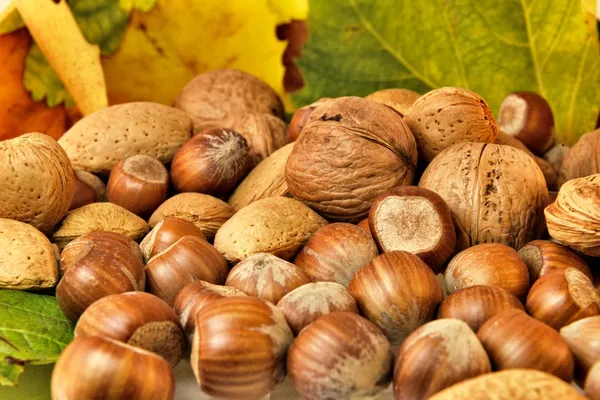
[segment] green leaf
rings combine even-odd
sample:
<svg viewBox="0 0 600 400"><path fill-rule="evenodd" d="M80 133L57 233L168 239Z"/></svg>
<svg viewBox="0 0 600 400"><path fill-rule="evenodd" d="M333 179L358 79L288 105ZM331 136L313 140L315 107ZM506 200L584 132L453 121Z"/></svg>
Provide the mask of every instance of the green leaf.
<svg viewBox="0 0 600 400"><path fill-rule="evenodd" d="M72 341L74 325L71 321L67 319L59 308L55 297L11 290L0 290L0 384L13 386L17 384L17 379L26 364L32 364L36 365L54 363L64 348Z"/></svg>
<svg viewBox="0 0 600 400"><path fill-rule="evenodd" d="M0 35L13 32L25 26L23 21L20 16L20 15L16 9L13 9L7 16L0 21Z"/></svg>
<svg viewBox="0 0 600 400"><path fill-rule="evenodd" d="M24 372L19 378L19 383L17 387L9 386L0 386L0 399L5 400L51 400L51 375L55 364L49 364L47 365L28 365L24 368Z"/></svg>
<svg viewBox="0 0 600 400"><path fill-rule="evenodd" d="M518 90L536 91L548 100L554 110L558 140L573 143L582 134L593 129L598 116L600 100L600 62L594 0L433 0L429 1L389 0L312 0L309 16L310 39L299 61L306 83L304 90L293 95L294 102L302 106L319 98L352 95L364 96L376 90L392 87L405 87L422 93L441 86L461 86L472 90L483 96L496 112L506 94Z"/></svg>
<svg viewBox="0 0 600 400"><path fill-rule="evenodd" d="M26 58L23 79L24 84L31 94L33 101L40 101L46 98L47 106L54 107L64 102L68 106L72 106L74 102L68 93L61 80L48 63L37 44L33 43Z"/></svg>

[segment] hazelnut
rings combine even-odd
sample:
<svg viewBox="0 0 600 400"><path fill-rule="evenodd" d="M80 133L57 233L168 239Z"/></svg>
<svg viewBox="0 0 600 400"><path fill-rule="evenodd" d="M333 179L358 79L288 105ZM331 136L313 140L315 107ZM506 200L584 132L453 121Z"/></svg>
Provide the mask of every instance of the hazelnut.
<svg viewBox="0 0 600 400"><path fill-rule="evenodd" d="M560 171L559 184L563 184L570 180L600 173L600 128L581 136L577 142L568 151L562 150L562 152L566 152L562 159L560 166ZM559 158L563 154L558 154Z"/></svg>
<svg viewBox="0 0 600 400"><path fill-rule="evenodd" d="M225 285L236 288L251 296L259 297L276 305L282 297L293 290L301 286L311 282L310 278L305 274L303 270L293 264L268 253L256 253L246 258L233 267L228 276Z"/></svg>
<svg viewBox="0 0 600 400"><path fill-rule="evenodd" d="M142 292L130 292L106 296L97 301L85 310L78 321L74 332L76 337L83 336L96 336L117 340L158 354L168 361L171 366L177 365L183 354L185 346L184 334L178 318L174 311L162 300L150 294Z"/></svg>
<svg viewBox="0 0 600 400"><path fill-rule="evenodd" d="M486 321L478 331L477 336L483 345L496 369L527 368L536 369L550 373L568 382L572 382L574 366L573 357L567 343L557 332L547 325L529 316L523 311L515 309L510 309L497 314Z"/></svg>
<svg viewBox="0 0 600 400"><path fill-rule="evenodd" d="M393 88L391 89L385 89L377 91L365 96L365 99L379 103L387 106L398 113L402 117L408 114L413 105L421 96L420 94L408 89Z"/></svg>
<svg viewBox="0 0 600 400"><path fill-rule="evenodd" d="M228 264L222 255L211 245L201 238L194 236L185 236L163 251L149 260L145 268L147 279L148 291L163 299L167 304L172 305L177 294L190 282L202 280L215 284L224 284L228 270Z"/></svg>
<svg viewBox="0 0 600 400"><path fill-rule="evenodd" d="M456 241L455 229L449 208L441 197L430 190L413 186L402 186L388 190L375 199L369 213L369 222L370 230L382 252L398 250L406 251L416 255L420 258L436 273L443 271L443 267L454 252Z"/></svg>
<svg viewBox="0 0 600 400"><path fill-rule="evenodd" d="M598 232L600 228L600 173L582 178L572 179L562 186L555 202L546 207L545 212L548 230L551 237L561 243L568 246L577 251L589 256L600 257L600 236Z"/></svg>
<svg viewBox="0 0 600 400"><path fill-rule="evenodd" d="M195 316L200 310L212 302L223 297L240 296L246 296L246 294L240 290L232 287L216 285L203 281L195 281L188 284L179 292L175 298L173 308L175 312L178 316L181 324L191 343L196 321Z"/></svg>
<svg viewBox="0 0 600 400"><path fill-rule="evenodd" d="M349 285L349 292L357 301L360 311L372 322L382 330L392 345L399 345L411 333L417 328L435 317L435 313L443 298L442 288L434 273L422 260L413 254L401 251L393 251L382 254L356 272Z"/></svg>
<svg viewBox="0 0 600 400"><path fill-rule="evenodd" d="M474 246L459 253L450 261L444 275L448 292L452 293L457 290L476 285L496 286L506 290L522 300L526 298L530 286L528 268L515 250L505 245L497 243L487 243Z"/></svg>
<svg viewBox="0 0 600 400"><path fill-rule="evenodd" d="M285 378L285 361L288 348L292 342L293 336L280 310L270 303L254 297L228 297L216 300L199 311L196 315L196 330L194 336L191 355L191 365L201 389L208 395L222 399L259 398L266 395Z"/></svg>
<svg viewBox="0 0 600 400"><path fill-rule="evenodd" d="M78 337L67 346L58 359L53 370L51 382L52 399L74 400L79 399L95 399L116 400L120 399L143 400L155 399L159 400L170 400L174 399L175 381L171 367L166 360L155 354L114 340L90 336L92 337Z"/></svg>
<svg viewBox="0 0 600 400"><path fill-rule="evenodd" d="M74 169L74 193L69 210L72 210L91 203L105 201L106 199L106 186L102 180L92 173L82 170Z"/></svg>
<svg viewBox="0 0 600 400"><path fill-rule="evenodd" d="M555 138L555 131L553 114L549 104L543 97L536 93L532 92L514 92L505 97L500 107L498 118L498 124L501 130L514 137L526 145L529 150L538 155L543 155L554 144Z"/></svg>
<svg viewBox="0 0 600 400"><path fill-rule="evenodd" d="M139 245L145 260L147 261L157 254L162 252L183 237L189 235L198 237L206 241L206 237L202 231L193 224L183 219L172 217L167 217L158 223L144 239Z"/></svg>
<svg viewBox="0 0 600 400"><path fill-rule="evenodd" d="M585 395L591 400L600 400L600 362L596 362L592 367L585 380L584 389Z"/></svg>
<svg viewBox="0 0 600 400"><path fill-rule="evenodd" d="M314 281L323 281L336 282L347 287L355 272L375 258L378 254L377 247L371 236L366 234L359 227L346 223L333 223L322 227L313 234L304 247L296 257L293 263L301 268Z"/></svg>
<svg viewBox="0 0 600 400"><path fill-rule="evenodd" d="M369 225L369 218L365 218L356 225L364 231L364 232L368 234L372 237L372 236Z"/></svg>
<svg viewBox="0 0 600 400"><path fill-rule="evenodd" d="M491 110L487 103L478 94L462 88L446 87L430 91L419 98L412 106L409 113L405 115L404 119L413 133L417 142L419 158L429 163L434 157L447 148L458 143L467 142L493 143L495 138L498 127Z"/></svg>
<svg viewBox="0 0 600 400"><path fill-rule="evenodd" d="M568 324L583 318L600 314L600 296L590 279L578 269L574 268L554 271L538 279L533 285L527 297L526 306L527 312L533 317L542 321L555 329L559 329Z"/></svg>
<svg viewBox="0 0 600 400"><path fill-rule="evenodd" d="M318 106L311 114L287 161L286 170L286 179L290 193L329 220L340 222L357 222L366 217L373 201L381 192L396 186L412 183L417 159L416 143L410 130L400 116L386 106L356 97L341 97ZM375 166L373 160L378 160Z"/></svg>
<svg viewBox="0 0 600 400"><path fill-rule="evenodd" d="M574 356L576 368L576 373L580 381L583 382L596 362L600 361L600 316L594 316L581 319L565 326L560 329L560 334L568 344Z"/></svg>
<svg viewBox="0 0 600 400"><path fill-rule="evenodd" d="M559 269L565 269L570 267L578 269L589 278L592 279L592 275L586 262L574 252L562 245L548 240L536 240L529 243L520 249L518 253L528 267L530 279L531 283L552 271Z"/></svg>
<svg viewBox="0 0 600 400"><path fill-rule="evenodd" d="M281 309L293 333L296 335L306 326L313 322L319 317L323 315L338 311L344 311L353 312L358 314L358 309L355 300L348 292L344 286L334 282L316 282L306 284L295 289L288 293L277 303L277 307Z"/></svg>
<svg viewBox="0 0 600 400"><path fill-rule="evenodd" d="M476 285L457 290L443 300L438 312L438 318L454 318L466 322L473 331L477 332L482 325L491 317L505 310L515 308L524 311L523 305L514 295L502 288L491 286Z"/></svg>
<svg viewBox="0 0 600 400"><path fill-rule="evenodd" d="M167 171L163 164L157 159L151 156L145 155L134 155L121 161L113 167L110 174L107 187L108 200L112 203L119 205L135 214L145 218L149 217L168 197L169 183L169 176Z"/></svg>
<svg viewBox="0 0 600 400"><path fill-rule="evenodd" d="M289 136L289 141L295 141L298 137L305 124L308 122L310 115L315 108L322 104L332 100L331 98L322 98L310 104L297 109L292 116L290 121L288 134Z"/></svg>
<svg viewBox="0 0 600 400"><path fill-rule="evenodd" d="M427 323L416 330L405 340L399 350L395 361L394 370L393 388L396 399L409 400L416 400L427 399L435 393L461 381L491 372L491 367L489 358L474 332L464 322L454 319L442 319Z"/></svg>
<svg viewBox="0 0 600 400"><path fill-rule="evenodd" d="M571 148L565 144L557 144L549 150L544 154L543 158L546 162L550 164L550 165L557 174L560 174L561 169L563 161L569 152Z"/></svg>
<svg viewBox="0 0 600 400"><path fill-rule="evenodd" d="M56 295L59 306L65 315L72 320L76 321L85 310L92 304L105 296L132 291L143 291L145 287L145 279L143 263L139 254L131 245L124 244L125 239L113 233L97 232L80 238L66 246L61 255L61 265L63 276L56 289Z"/></svg>
<svg viewBox="0 0 600 400"><path fill-rule="evenodd" d="M257 77L235 69L220 69L198 75L185 86L174 101L174 107L184 111L190 116L193 122L194 134L209 128L222 127L230 116L250 112L268 113L280 118L284 118L284 108L281 100L274 90Z"/></svg>
<svg viewBox="0 0 600 400"><path fill-rule="evenodd" d="M321 317L301 331L290 347L287 359L287 370L294 387L304 399L352 399L373 398L388 386L391 379L392 367L392 358L389 342L374 324L354 313L348 312L334 312Z"/></svg>
<svg viewBox="0 0 600 400"><path fill-rule="evenodd" d="M230 129L214 128L199 133L184 144L175 154L171 166L171 177L176 190L180 192L201 192L219 197L227 195L250 169L252 161L250 156L248 144L242 135Z"/></svg>

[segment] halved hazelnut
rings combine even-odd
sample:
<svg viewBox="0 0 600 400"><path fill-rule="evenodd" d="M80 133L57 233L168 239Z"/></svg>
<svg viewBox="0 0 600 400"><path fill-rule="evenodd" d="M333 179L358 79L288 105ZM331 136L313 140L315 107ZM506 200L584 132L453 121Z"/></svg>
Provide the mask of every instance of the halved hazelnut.
<svg viewBox="0 0 600 400"><path fill-rule="evenodd" d="M560 244L547 240L535 240L527 244L518 251L519 256L523 259L528 268L531 283L549 273L558 269L565 269L571 267L579 270L590 279L592 279L592 275L586 262L574 252L568 248Z"/></svg>

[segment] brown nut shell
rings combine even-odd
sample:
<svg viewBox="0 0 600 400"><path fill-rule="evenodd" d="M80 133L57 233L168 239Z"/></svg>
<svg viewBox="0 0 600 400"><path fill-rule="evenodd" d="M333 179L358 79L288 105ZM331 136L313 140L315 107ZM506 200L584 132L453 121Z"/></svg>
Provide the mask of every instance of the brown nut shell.
<svg viewBox="0 0 600 400"><path fill-rule="evenodd" d="M600 173L600 128L581 136L577 142L571 148L566 154L562 160L560 171L560 176L559 183L562 184L572 179L584 177Z"/></svg>
<svg viewBox="0 0 600 400"><path fill-rule="evenodd" d="M96 336L113 339L160 355L172 366L177 365L183 355L185 344L184 334L178 318L172 308L159 298L148 293L140 292L129 292L120 294L110 295L100 299L87 308L78 321L74 333L76 337L85 336Z"/></svg>
<svg viewBox="0 0 600 400"><path fill-rule="evenodd" d="M203 308L196 316L196 327L191 356L191 365L201 389L208 395L222 399L238 399L259 398L266 395L285 378L285 361L287 350L293 339L293 335L286 323L281 311L270 303L254 297L228 297L217 300Z"/></svg>
<svg viewBox="0 0 600 400"><path fill-rule="evenodd" d="M410 253L399 251L392 251L378 256L365 266L359 269L351 280L348 289L350 293L356 300L360 310L367 318L382 330L392 345L400 345L405 338L420 326L434 318L438 307L444 297L440 284L432 270L418 257Z"/></svg>
<svg viewBox="0 0 600 400"><path fill-rule="evenodd" d="M591 400L600 400L600 361L594 364L586 378L584 386L584 392L587 397Z"/></svg>
<svg viewBox="0 0 600 400"><path fill-rule="evenodd" d="M156 255L164 251L173 244L183 237L189 235L198 237L206 241L206 237L201 230L192 223L180 218L171 217L167 217L160 221L142 241L140 244L140 248L146 262Z"/></svg>
<svg viewBox="0 0 600 400"><path fill-rule="evenodd" d="M74 176L70 161L65 152L52 137L39 133L30 133L8 140L0 141L0 179L2 186L0 193L0 218L12 219L30 224L45 234L49 234L55 226L66 214L70 206L74 193Z"/></svg>
<svg viewBox="0 0 600 400"><path fill-rule="evenodd" d="M69 210L75 209L87 204L104 201L106 200L106 186L102 180L95 175L86 171L74 169L74 193Z"/></svg>
<svg viewBox="0 0 600 400"><path fill-rule="evenodd" d="M340 222L357 222L366 217L373 200L382 192L393 187L412 183L417 159L416 145L412 133L400 116L386 106L356 97L342 97L322 104L311 113L309 121L304 127L288 159L286 169L286 180L290 191L294 197L302 201L329 220Z"/></svg>
<svg viewBox="0 0 600 400"><path fill-rule="evenodd" d="M418 256L436 273L441 272L454 251L456 243L456 236L451 214L449 208L441 197L430 190L413 186L402 186L388 190L375 199L369 213L369 229L382 252L398 250L409 252Z"/></svg>
<svg viewBox="0 0 600 400"><path fill-rule="evenodd" d="M568 248L560 244L547 240L536 240L527 244L518 251L519 256L523 259L528 268L531 283L538 279L553 271L571 267L579 270L590 279L592 279L592 274L586 262L574 252Z"/></svg>
<svg viewBox="0 0 600 400"><path fill-rule="evenodd" d="M215 284L224 284L228 269L227 261L223 257L215 248L204 240L196 236L184 236L171 246L148 261L145 269L147 278L148 291L163 299L167 304L172 305L177 294L190 282L203 280Z"/></svg>
<svg viewBox="0 0 600 400"><path fill-rule="evenodd" d="M429 92L420 97L412 106L409 113L403 118L413 133L416 140L420 159L429 162L438 154L449 147L458 143L469 142L494 143L498 127L491 110L487 103L476 93L462 88L452 87L443 87Z"/></svg>
<svg viewBox="0 0 600 400"><path fill-rule="evenodd" d="M151 156L145 155L135 155L120 161L111 171L107 187L107 193L109 201L122 207L141 217L146 218L150 216L168 197L169 185L169 175L163 164L157 159Z"/></svg>
<svg viewBox="0 0 600 400"><path fill-rule="evenodd" d="M394 395L397 400L419 400L428 398L443 389L467 379L491 372L490 360L474 332L464 322L454 319L442 319L427 323L416 330L404 341L397 354L394 367Z"/></svg>
<svg viewBox="0 0 600 400"><path fill-rule="evenodd" d="M357 314L349 312L334 312L321 317L304 329L290 346L287 359L287 368L289 376L297 392L305 399L350 399L373 398L387 387L391 379L392 359L389 342L375 325Z"/></svg>
<svg viewBox="0 0 600 400"><path fill-rule="evenodd" d="M398 113L402 117L408 114L413 105L422 95L409 89L395 88L390 89L384 89L377 91L365 96L365 99L379 103L387 106Z"/></svg>
<svg viewBox="0 0 600 400"><path fill-rule="evenodd" d="M454 292L444 299L438 311L438 318L454 318L466 322L473 331L477 332L482 325L490 318L497 314L506 310L515 308L524 311L522 303L511 293L499 287L489 286L477 285L461 289Z"/></svg>
<svg viewBox="0 0 600 400"><path fill-rule="evenodd" d="M331 98L321 98L315 102L297 109L292 116L289 127L288 133L290 141L295 141L298 137L305 124L309 121L309 117L312 112L316 108L321 104L331 100Z"/></svg>
<svg viewBox="0 0 600 400"><path fill-rule="evenodd" d="M582 383L588 375L594 364L600 361L600 316L594 316L578 320L567 325L560 329L560 334L568 344L573 354L575 361L577 376Z"/></svg>
<svg viewBox="0 0 600 400"><path fill-rule="evenodd" d="M155 354L114 340L97 337L78 337L66 347L57 361L52 374L51 389L53 399L88 399L119 400L123 399L150 400L170 400L174 399L175 380L171 367L164 359Z"/></svg>
<svg viewBox="0 0 600 400"><path fill-rule="evenodd" d="M591 280L576 268L566 268L568 269L554 271L537 280L533 285L527 298L526 307L528 313L541 321L558 330L564 326L583 318L600 314L600 297Z"/></svg>
<svg viewBox="0 0 600 400"><path fill-rule="evenodd" d="M356 271L367 264L379 254L375 243L372 238L355 225L344 223L333 223L322 227L314 233L294 260L294 264L298 265L314 281L321 281L336 282L347 287Z"/></svg>
<svg viewBox="0 0 600 400"><path fill-rule="evenodd" d="M548 203L548 192L543 174L532 158L522 151L509 146L479 143L463 143L452 146L441 153L429 164L418 185L435 192L443 198L452 212L457 230L457 249L462 250L476 244L492 242L503 243L517 249L541 236L545 228L543 221L543 209Z"/></svg>
<svg viewBox="0 0 600 400"><path fill-rule="evenodd" d="M477 335L487 352L494 366L497 370L516 368L529 368L544 371L552 374L567 382L571 382L574 370L574 360L568 345L560 334L547 325L529 316L521 310L511 309L498 314L489 319L479 330Z"/></svg>
<svg viewBox="0 0 600 400"><path fill-rule="evenodd" d="M521 300L526 298L530 286L528 268L515 250L505 245L497 243L487 243L474 246L459 253L449 263L444 275L447 289L449 293L471 286L480 285L496 286L506 290Z"/></svg>

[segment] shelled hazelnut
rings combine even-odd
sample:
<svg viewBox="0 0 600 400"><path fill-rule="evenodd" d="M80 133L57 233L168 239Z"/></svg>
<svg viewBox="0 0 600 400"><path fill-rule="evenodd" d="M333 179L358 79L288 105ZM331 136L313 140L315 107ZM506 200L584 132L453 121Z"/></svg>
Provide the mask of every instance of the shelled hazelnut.
<svg viewBox="0 0 600 400"><path fill-rule="evenodd" d="M529 316L525 312L515 309L510 309L497 314L486 321L478 331L477 336L483 345L496 369L530 368L548 372L562 379L566 382L571 382L574 370L574 363L570 348L563 338L553 329L547 325Z"/></svg>
<svg viewBox="0 0 600 400"><path fill-rule="evenodd" d="M183 219L172 217L165 217L150 231L140 244L140 249L146 261L165 250L184 236L196 236L206 241L206 237L202 231L193 224Z"/></svg>
<svg viewBox="0 0 600 400"><path fill-rule="evenodd" d="M82 170L74 169L74 193L69 210L72 210L91 203L105 201L106 199L106 186L102 180L92 173Z"/></svg>
<svg viewBox="0 0 600 400"><path fill-rule="evenodd" d="M418 256L436 273L441 272L446 263L454 252L456 241L455 229L449 208L441 197L430 190L413 186L401 186L388 190L375 199L369 213L369 228L379 247L384 252L399 250L409 252Z"/></svg>
<svg viewBox="0 0 600 400"><path fill-rule="evenodd" d="M367 234L356 226L346 223L332 223L322 227L314 233L294 260L294 264L298 266L314 281L321 281L336 282L347 287L355 272L369 262L378 255L377 247L371 236Z"/></svg>
<svg viewBox="0 0 600 400"><path fill-rule="evenodd" d="M454 319L439 319L425 324L409 335L398 351L394 367L394 392L396 399L411 400L419 400L428 398L435 393L461 381L491 372L491 367L489 358L474 332L464 322Z"/></svg>
<svg viewBox="0 0 600 400"><path fill-rule="evenodd" d="M305 274L303 270L293 264L268 253L256 253L239 262L229 273L226 280L225 285L236 288L251 296L259 297L276 305L282 297L293 290L301 286L311 282L310 278Z"/></svg>
<svg viewBox="0 0 600 400"><path fill-rule="evenodd" d="M295 389L303 398L316 399L372 398L388 386L391 379L392 367L392 356L389 342L376 326L357 314L349 312L334 312L321 317L301 331L290 347L287 359L287 368L290 379Z"/></svg>
<svg viewBox="0 0 600 400"><path fill-rule="evenodd" d="M131 292L106 296L94 303L84 311L77 323L74 333L76 337L85 336L95 336L112 339L159 354L172 366L176 366L182 357L185 346L184 334L178 318L174 311L162 300L148 293L140 292Z"/></svg>
<svg viewBox="0 0 600 400"><path fill-rule="evenodd" d="M574 252L568 248L558 243L547 240L536 240L527 244L520 249L518 253L528 267L530 279L531 283L549 273L558 269L575 268L579 270L590 279L592 279L592 274L586 262Z"/></svg>
<svg viewBox="0 0 600 400"><path fill-rule="evenodd" d="M119 205L137 215L147 219L168 197L169 183L169 176L167 171L163 164L157 159L151 156L145 155L135 155L120 161L111 171L108 182L107 189L108 200L113 203Z"/></svg>
<svg viewBox="0 0 600 400"><path fill-rule="evenodd" d="M560 329L560 333L571 349L575 360L576 368L576 373L580 381L583 382L594 364L600 361L600 316L594 316L578 320L567 325Z"/></svg>
<svg viewBox="0 0 600 400"><path fill-rule="evenodd" d="M411 333L420 326L433 319L443 297L442 289L432 270L419 258L411 253L399 251L393 251L382 254L357 271L350 283L348 289L350 293L356 300L362 314L382 330L392 345L399 345Z"/></svg>

